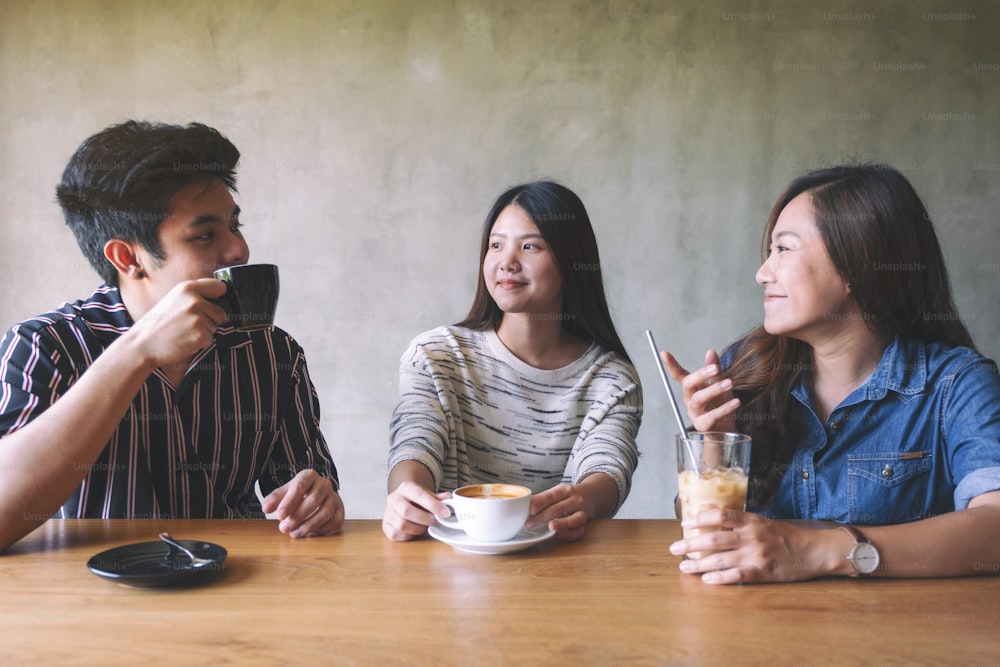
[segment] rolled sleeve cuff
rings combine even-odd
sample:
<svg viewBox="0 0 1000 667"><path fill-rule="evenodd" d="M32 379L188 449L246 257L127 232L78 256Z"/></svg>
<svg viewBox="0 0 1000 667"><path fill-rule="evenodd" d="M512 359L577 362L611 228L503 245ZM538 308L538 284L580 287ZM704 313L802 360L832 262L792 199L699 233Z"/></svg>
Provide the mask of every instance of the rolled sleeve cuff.
<svg viewBox="0 0 1000 667"><path fill-rule="evenodd" d="M618 490L618 502L613 512L611 513L610 518L614 517L623 505L629 494L631 481L630 476L623 474L621 470L612 465L601 465L579 472L573 481L574 485L591 474L600 473L606 474L616 483Z"/></svg>
<svg viewBox="0 0 1000 667"><path fill-rule="evenodd" d="M955 489L954 495L955 509L959 510L966 509L972 499L980 495L994 491L1000 490L1000 467L988 467L975 470L964 477Z"/></svg>
<svg viewBox="0 0 1000 667"><path fill-rule="evenodd" d="M431 454L420 448L406 448L394 451L388 462L388 470L390 473L395 466L404 461L415 461L425 466L431 474L433 480L435 492L439 489L443 481L443 472L440 464Z"/></svg>

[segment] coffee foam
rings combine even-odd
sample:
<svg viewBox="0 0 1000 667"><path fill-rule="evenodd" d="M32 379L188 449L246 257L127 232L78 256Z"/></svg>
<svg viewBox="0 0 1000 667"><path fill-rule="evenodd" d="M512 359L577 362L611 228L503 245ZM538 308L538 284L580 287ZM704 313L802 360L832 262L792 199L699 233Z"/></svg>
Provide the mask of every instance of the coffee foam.
<svg viewBox="0 0 1000 667"><path fill-rule="evenodd" d="M456 490L455 494L466 498L481 499L492 499L499 500L519 498L530 494L530 490L520 486L509 484L480 484L466 487Z"/></svg>

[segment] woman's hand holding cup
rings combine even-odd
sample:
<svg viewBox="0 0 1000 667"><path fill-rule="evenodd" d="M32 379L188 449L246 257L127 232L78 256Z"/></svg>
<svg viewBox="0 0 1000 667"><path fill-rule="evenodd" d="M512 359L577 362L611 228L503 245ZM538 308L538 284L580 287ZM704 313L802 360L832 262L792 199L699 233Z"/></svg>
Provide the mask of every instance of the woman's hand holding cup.
<svg viewBox="0 0 1000 667"><path fill-rule="evenodd" d="M428 528L437 523L436 517L448 517L451 513L450 508L441 501L452 496L446 492L437 494L414 481L403 481L388 496L382 524L384 534L392 541L408 541L425 534Z"/></svg>

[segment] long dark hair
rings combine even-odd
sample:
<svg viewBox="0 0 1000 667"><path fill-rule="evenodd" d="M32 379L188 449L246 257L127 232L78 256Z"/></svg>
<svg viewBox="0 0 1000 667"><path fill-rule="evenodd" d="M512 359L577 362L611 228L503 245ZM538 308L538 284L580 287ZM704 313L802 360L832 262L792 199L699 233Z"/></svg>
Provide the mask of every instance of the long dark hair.
<svg viewBox="0 0 1000 667"><path fill-rule="evenodd" d="M817 170L795 179L776 201L770 212L763 239L764 255L781 211L800 194L809 193L816 224L829 256L842 279L849 284L867 325L876 333L887 338L902 337L975 349L972 338L958 315L940 246L926 207L908 180L894 168L879 163ZM769 502L798 445L789 431L789 407L791 391L813 367L813 348L801 341L767 332L760 325L737 343L734 359L728 373L743 407L735 414L739 431L750 434L754 441L749 504L758 508Z"/></svg>
<svg viewBox="0 0 1000 667"><path fill-rule="evenodd" d="M566 187L552 181L539 181L510 187L495 201L483 225L477 288L473 303L465 319L455 325L480 330L495 328L505 315L489 293L482 270L483 262L489 247L489 239L494 223L507 206L516 205L525 212L539 229L553 256L563 282L563 312L560 316L562 327L585 340L596 342L631 362L613 324L604 290L598 247L589 216L580 198Z"/></svg>

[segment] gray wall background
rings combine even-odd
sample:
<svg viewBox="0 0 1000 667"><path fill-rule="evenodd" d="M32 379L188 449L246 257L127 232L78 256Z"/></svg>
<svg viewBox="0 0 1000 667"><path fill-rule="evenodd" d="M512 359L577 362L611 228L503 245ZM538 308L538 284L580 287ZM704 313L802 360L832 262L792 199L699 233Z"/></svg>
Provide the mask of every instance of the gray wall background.
<svg viewBox="0 0 1000 667"><path fill-rule="evenodd" d="M474 292L480 223L493 199L508 185L540 177L554 177L580 193L596 226L612 313L645 385L645 417L639 440L643 455L623 517L673 517L673 420L642 333L645 328L692 366L708 347L722 347L761 318L761 291L754 281L765 214L782 187L806 169L857 160L884 160L904 170L927 201L945 250L962 314L985 354L1000 357L998 196L1000 192L1000 4L988 1L817 2L744 0L487 2L435 0L214 1L0 0L0 323L3 327L86 294L99 282L78 251L53 199L53 189L70 154L87 135L126 118L209 123L227 134L243 151L239 198L254 261L276 262L283 272L279 323L304 344L323 405L323 427L341 472L349 518L379 518L384 507L388 421L395 401L397 360L411 337L464 316Z"/></svg>

